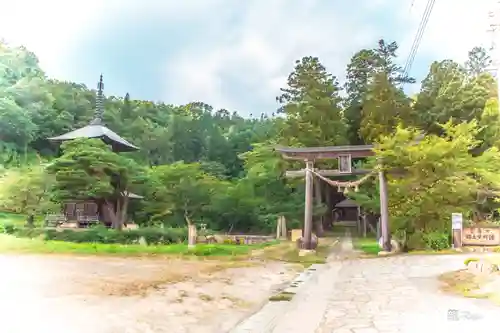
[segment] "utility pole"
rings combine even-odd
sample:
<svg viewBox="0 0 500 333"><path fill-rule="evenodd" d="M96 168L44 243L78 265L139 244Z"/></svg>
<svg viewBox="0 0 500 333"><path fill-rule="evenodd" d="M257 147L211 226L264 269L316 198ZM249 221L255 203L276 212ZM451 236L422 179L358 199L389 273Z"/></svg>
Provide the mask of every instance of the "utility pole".
<svg viewBox="0 0 500 333"><path fill-rule="evenodd" d="M495 76L497 84L497 101L500 114L500 0L495 0L493 3L493 8L489 13L489 17L490 27L488 30L491 36L491 45L490 49L492 56L492 62L491 67L489 71Z"/></svg>

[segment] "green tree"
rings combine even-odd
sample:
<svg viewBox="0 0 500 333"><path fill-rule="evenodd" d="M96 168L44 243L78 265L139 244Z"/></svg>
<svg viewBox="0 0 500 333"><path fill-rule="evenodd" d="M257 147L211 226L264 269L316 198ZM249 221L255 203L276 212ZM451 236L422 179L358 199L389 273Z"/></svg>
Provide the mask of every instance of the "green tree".
<svg viewBox="0 0 500 333"><path fill-rule="evenodd" d="M492 60L485 49L482 47L474 47L468 54L468 59L465 64L466 70L469 76L476 77L484 73L489 69L492 64Z"/></svg>
<svg viewBox="0 0 500 333"><path fill-rule="evenodd" d="M397 86L403 83L414 83L415 79L407 76L396 62L398 46L396 42L387 43L385 40L381 39L378 43L377 47L372 49L363 49L355 53L347 66L347 73L345 87L347 95L344 102L345 106L345 115L348 126L348 135L350 144L360 144L364 143L362 138L359 133L362 119L362 111L367 98L368 89L375 76L381 73L385 73L389 82L394 85Z"/></svg>
<svg viewBox="0 0 500 333"><path fill-rule="evenodd" d="M24 155L26 160L30 142L36 138L38 129L38 125L35 120L39 113L45 112L50 107L51 97L46 88L44 73L40 68L38 64L38 60L34 54L22 47L12 47L0 42L0 141L10 144L19 153Z"/></svg>
<svg viewBox="0 0 500 333"><path fill-rule="evenodd" d="M383 39L378 40L378 47L373 50L375 57L377 73L385 73L390 83L397 85L403 83L415 83L415 78L409 77L407 73L405 73L402 67L396 64L398 45L395 41L388 43Z"/></svg>
<svg viewBox="0 0 500 333"><path fill-rule="evenodd" d="M474 119L478 120L481 116L487 101L494 94L494 80L489 73L483 73L476 77L469 77L464 67L450 60L446 60L441 62L435 62L431 65L429 73L422 83L421 89L414 106L415 114L418 118L419 127L427 132L440 134L441 128L438 124L445 123L452 118L454 122L458 124L463 121L470 121Z"/></svg>
<svg viewBox="0 0 500 333"><path fill-rule="evenodd" d="M256 144L252 150L241 155L241 157L245 162L246 176L239 182L238 186L244 188L248 195L254 197L259 208L259 218L261 222L268 230L275 226L278 216L284 216L290 221L301 220L304 207L304 191L303 180L288 181L284 176L286 165L280 156L274 150L274 143L264 143Z"/></svg>
<svg viewBox="0 0 500 333"><path fill-rule="evenodd" d="M47 173L43 165L36 165L29 167L10 169L0 177L0 209L4 211L8 211L25 214L29 216L33 216L39 214L43 214L56 208L55 204L50 199L50 191L55 179Z"/></svg>
<svg viewBox="0 0 500 333"><path fill-rule="evenodd" d="M113 228L121 229L126 221L129 202L129 195L137 185L144 181L142 170L133 161L122 155L116 154L105 143L98 139L80 139L62 143L63 154L52 162L48 168L49 172L55 176L54 193L54 198L59 202L78 200L94 200L100 203L110 216Z"/></svg>
<svg viewBox="0 0 500 333"><path fill-rule="evenodd" d="M362 140L359 135L359 131L362 117L361 113L363 104L365 100L368 86L370 81L377 69L377 55L373 50L363 49L354 55L347 67L347 79L345 84L345 88L347 95L345 101L345 114L348 127L348 132L349 142L352 144L363 144Z"/></svg>
<svg viewBox="0 0 500 333"><path fill-rule="evenodd" d="M380 136L388 135L392 133L398 124L402 124L409 125L412 121L411 99L406 96L402 90L393 84L385 73L379 73L374 76L373 80L368 87L362 112L362 118L359 133L364 142L374 142L378 140Z"/></svg>
<svg viewBox="0 0 500 333"><path fill-rule="evenodd" d="M479 134L479 138L481 139L482 143L482 148L488 148L494 146L500 149L500 114L497 99L490 99L486 104L483 112L479 121L479 126L480 124L482 130Z"/></svg>
<svg viewBox="0 0 500 333"><path fill-rule="evenodd" d="M172 164L153 167L150 172L149 181L150 196L156 199L149 202L147 208L150 213L154 221L166 221L169 217L171 221L176 221L176 225L198 223L206 223L210 225L210 208L211 204L221 192L222 189L229 184L225 183L213 176L207 174L202 171L200 164L196 163L188 164L181 162L177 162Z"/></svg>
<svg viewBox="0 0 500 333"><path fill-rule="evenodd" d="M324 145L334 145L346 143L346 126L340 103L341 99L339 95L340 90L336 78L328 73L317 57L305 57L297 61L294 70L288 77L288 88L281 88L282 94L276 98L281 105L281 110L286 115L281 134L282 143L290 145L319 146Z"/></svg>
<svg viewBox="0 0 500 333"><path fill-rule="evenodd" d="M389 209L391 216L391 226L394 232L406 234L409 239L412 234L419 235L432 232L448 233L450 228L450 217L452 212L464 212L470 216L475 210L479 194L497 193L500 188L500 155L498 149L494 147L486 150L480 155L472 156L469 151L480 143L476 138L480 130L476 121L454 125L450 122L442 126L445 136L430 134L419 140L423 133L416 129L398 127L394 135L383 137L375 149L376 161L382 161L384 167L389 173Z"/></svg>

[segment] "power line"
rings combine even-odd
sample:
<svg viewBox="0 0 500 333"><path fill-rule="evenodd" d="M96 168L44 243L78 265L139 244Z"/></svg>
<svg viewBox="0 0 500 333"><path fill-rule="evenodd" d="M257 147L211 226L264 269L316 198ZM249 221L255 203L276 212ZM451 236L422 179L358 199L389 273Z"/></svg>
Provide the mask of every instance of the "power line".
<svg viewBox="0 0 500 333"><path fill-rule="evenodd" d="M435 4L435 0L428 0L427 4L425 9L421 20L415 37L411 48L410 53L404 67L404 72L407 76L411 68L417 52L419 47L429 19L431 13Z"/></svg>
<svg viewBox="0 0 500 333"><path fill-rule="evenodd" d="M418 28L407 60L404 67L403 72L405 76L407 76L413 64L414 60L422 39L424 33L435 3L435 0L428 0L428 1Z"/></svg>
<svg viewBox="0 0 500 333"><path fill-rule="evenodd" d="M425 21L425 17L429 15L428 14L430 7L430 0L428 0L422 17L419 23L416 34L409 52L404 68L404 69L405 74L407 71L408 65L412 56L412 55L415 51L417 45L418 39L418 37L423 27Z"/></svg>

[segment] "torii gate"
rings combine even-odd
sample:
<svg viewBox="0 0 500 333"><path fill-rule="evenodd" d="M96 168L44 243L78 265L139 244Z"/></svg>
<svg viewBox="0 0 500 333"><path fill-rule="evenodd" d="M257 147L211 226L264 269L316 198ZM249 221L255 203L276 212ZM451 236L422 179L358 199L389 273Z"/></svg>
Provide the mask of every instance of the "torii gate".
<svg viewBox="0 0 500 333"><path fill-rule="evenodd" d="M372 170L354 169L352 163L352 159L373 156L373 145L357 145L353 146L306 147L299 148L287 147L277 147L275 150L281 153L284 159L295 160L300 160L305 162L305 169L290 171L286 171L286 177L294 178L299 177L305 177L305 201L304 224L303 234L304 238L304 245L306 249L311 249L311 245L313 218L313 175L315 174L320 178L350 175L368 174ZM380 186L380 202L381 230L383 242L383 250L389 252L391 249L391 244L389 226L387 183L385 175L383 171L379 171L378 175ZM338 159L338 170L314 170L314 162L318 160L327 160L330 159Z"/></svg>

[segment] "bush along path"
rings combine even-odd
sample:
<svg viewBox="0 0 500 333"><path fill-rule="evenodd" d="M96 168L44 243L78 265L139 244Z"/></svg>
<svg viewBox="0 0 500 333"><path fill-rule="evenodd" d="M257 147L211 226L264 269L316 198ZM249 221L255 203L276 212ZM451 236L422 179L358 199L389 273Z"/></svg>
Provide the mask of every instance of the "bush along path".
<svg viewBox="0 0 500 333"><path fill-rule="evenodd" d="M103 227L99 227L84 229L72 229L58 230L51 228L31 228L21 227L10 224L0 225L0 232L22 238L34 238L46 240L63 241L77 243L125 244L170 244L181 243L187 240L188 233L187 228L142 228L134 230L128 230L120 231Z"/></svg>

